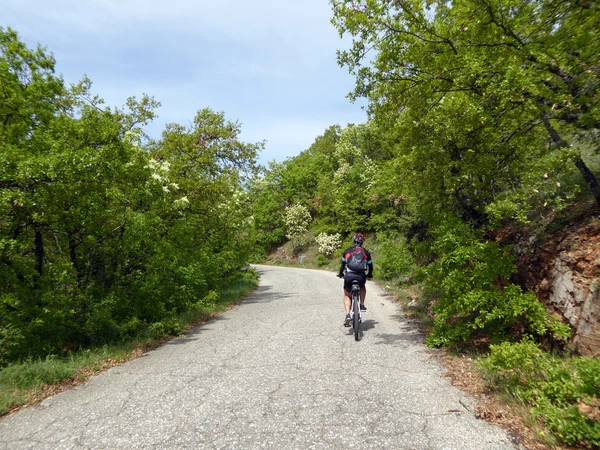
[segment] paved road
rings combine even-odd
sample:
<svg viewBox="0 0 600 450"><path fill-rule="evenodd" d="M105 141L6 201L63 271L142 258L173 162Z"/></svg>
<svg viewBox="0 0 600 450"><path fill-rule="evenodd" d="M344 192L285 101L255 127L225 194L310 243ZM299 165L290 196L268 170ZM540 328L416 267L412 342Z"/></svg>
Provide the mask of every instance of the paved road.
<svg viewBox="0 0 600 450"><path fill-rule="evenodd" d="M422 338L401 315L400 310L374 284L370 284L367 299L368 310L363 338L357 343L342 324L341 281L329 272L257 266L262 277L259 289L245 301L220 317L140 358L96 376L84 385L46 400L39 406L25 409L0 421L0 449L34 448L61 449L81 448L108 449L114 448L303 449L512 449L511 439L502 431L474 417L472 401L449 383L432 354L422 343Z"/></svg>

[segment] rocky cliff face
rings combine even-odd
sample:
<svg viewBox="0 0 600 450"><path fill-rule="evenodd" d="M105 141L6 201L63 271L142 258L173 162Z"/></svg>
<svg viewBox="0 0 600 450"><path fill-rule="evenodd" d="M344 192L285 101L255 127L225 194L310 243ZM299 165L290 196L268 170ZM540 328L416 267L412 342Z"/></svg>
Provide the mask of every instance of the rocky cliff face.
<svg viewBox="0 0 600 450"><path fill-rule="evenodd" d="M574 336L572 342L574 350L579 354L596 357L600 355L600 219L595 219L590 222L571 228L567 231L555 234L540 248L536 251L535 264L530 259L527 269L529 273L527 287L537 292L539 298L564 321L570 323ZM542 269L539 273L532 273L534 266Z"/></svg>

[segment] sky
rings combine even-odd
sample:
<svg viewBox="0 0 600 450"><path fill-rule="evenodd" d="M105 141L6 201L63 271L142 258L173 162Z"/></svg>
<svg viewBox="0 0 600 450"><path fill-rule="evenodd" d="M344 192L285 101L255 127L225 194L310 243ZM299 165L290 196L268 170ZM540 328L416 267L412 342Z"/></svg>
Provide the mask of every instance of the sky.
<svg viewBox="0 0 600 450"><path fill-rule="evenodd" d="M0 0L0 26L14 28L30 48L39 43L53 53L57 62L56 71L69 83L78 82L85 74L93 81L93 90L111 106L123 106L127 97L149 94L162 103L157 119L144 130L157 139L167 123L190 124L198 110L207 107L224 112L227 119L241 122L243 142L267 141L259 160L263 165L272 160L282 161L306 149L331 125L365 122L366 118L362 102L351 103L346 96L354 88L354 78L336 63L336 50L349 46L348 39L342 40L330 21L332 14L329 0Z"/></svg>

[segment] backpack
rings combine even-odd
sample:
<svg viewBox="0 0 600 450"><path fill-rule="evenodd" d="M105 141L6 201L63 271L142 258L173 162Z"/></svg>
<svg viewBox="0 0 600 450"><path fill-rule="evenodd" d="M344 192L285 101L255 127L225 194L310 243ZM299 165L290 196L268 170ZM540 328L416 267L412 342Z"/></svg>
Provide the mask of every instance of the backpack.
<svg viewBox="0 0 600 450"><path fill-rule="evenodd" d="M346 264L347 268L353 272L363 272L367 270L367 257L365 252L361 247L353 249L347 256L346 259Z"/></svg>

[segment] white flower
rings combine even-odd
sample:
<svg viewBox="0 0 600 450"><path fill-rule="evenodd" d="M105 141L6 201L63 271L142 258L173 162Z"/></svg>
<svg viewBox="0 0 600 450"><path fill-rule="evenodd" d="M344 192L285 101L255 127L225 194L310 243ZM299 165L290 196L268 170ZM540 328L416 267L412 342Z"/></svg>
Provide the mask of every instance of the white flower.
<svg viewBox="0 0 600 450"><path fill-rule="evenodd" d="M310 213L306 207L300 204L296 204L286 208L284 219L286 225L287 231L286 237L289 239L306 232L309 224L312 219Z"/></svg>
<svg viewBox="0 0 600 450"><path fill-rule="evenodd" d="M182 208L188 204L189 204L189 201L186 195L174 201L174 205L179 208Z"/></svg>
<svg viewBox="0 0 600 450"><path fill-rule="evenodd" d="M341 237L339 233L329 235L325 233L320 233L315 239L318 245L319 252L326 255L330 255L341 246L342 241Z"/></svg>

